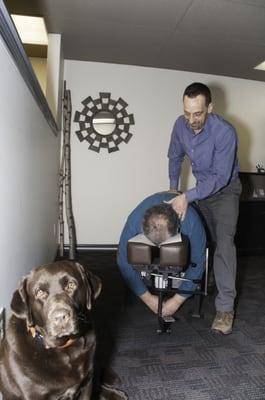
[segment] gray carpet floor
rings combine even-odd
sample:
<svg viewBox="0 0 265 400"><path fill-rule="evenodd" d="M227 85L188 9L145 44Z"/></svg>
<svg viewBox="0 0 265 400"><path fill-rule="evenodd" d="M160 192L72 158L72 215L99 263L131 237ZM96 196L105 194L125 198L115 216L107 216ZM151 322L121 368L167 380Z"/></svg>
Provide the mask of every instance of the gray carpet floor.
<svg viewBox="0 0 265 400"><path fill-rule="evenodd" d="M103 290L95 305L94 316L98 339L97 361L100 366L110 366L119 376L121 381L118 386L126 391L131 400L265 400L265 257L242 257L238 259L238 294L236 316L232 335L224 336L211 333L210 328L215 313L214 302L215 292L204 298L202 306L203 319L191 318L192 299L188 300L177 314L178 319L172 326L172 334L157 335L157 318L140 301L130 294L123 281L116 265L115 254L110 252L79 252L77 259L102 278Z"/></svg>

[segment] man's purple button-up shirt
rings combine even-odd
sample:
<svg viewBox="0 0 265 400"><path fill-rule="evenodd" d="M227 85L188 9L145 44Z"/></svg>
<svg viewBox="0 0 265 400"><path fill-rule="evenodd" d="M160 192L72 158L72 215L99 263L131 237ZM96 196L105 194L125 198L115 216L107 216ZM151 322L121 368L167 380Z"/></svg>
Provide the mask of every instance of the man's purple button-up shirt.
<svg viewBox="0 0 265 400"><path fill-rule="evenodd" d="M170 189L177 189L181 170L181 165L185 155L189 157L191 163L193 175L196 177L196 186L185 192L188 202L206 198L214 194L238 177L239 167L237 159L237 150L238 140L235 128L221 117L215 114L209 113L204 128L199 134L195 134L193 130L189 127L183 115L177 119L173 128L168 154L169 160Z"/></svg>

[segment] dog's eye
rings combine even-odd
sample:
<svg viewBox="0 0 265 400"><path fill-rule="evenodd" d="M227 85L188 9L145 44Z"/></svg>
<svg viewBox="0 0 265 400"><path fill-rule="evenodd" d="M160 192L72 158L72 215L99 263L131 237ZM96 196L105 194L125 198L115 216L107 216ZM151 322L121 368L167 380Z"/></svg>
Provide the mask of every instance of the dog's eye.
<svg viewBox="0 0 265 400"><path fill-rule="evenodd" d="M69 281L66 286L65 290L70 294L72 294L75 290L77 286L75 282L71 281Z"/></svg>
<svg viewBox="0 0 265 400"><path fill-rule="evenodd" d="M36 291L36 295L35 295L37 299L43 299L47 297L47 292L43 291L45 290L39 289Z"/></svg>

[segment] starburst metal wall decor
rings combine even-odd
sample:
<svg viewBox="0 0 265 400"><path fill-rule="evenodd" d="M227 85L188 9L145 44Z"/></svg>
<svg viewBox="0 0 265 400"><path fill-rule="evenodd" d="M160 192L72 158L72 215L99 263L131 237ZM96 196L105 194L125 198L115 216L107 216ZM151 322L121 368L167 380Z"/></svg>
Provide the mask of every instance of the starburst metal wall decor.
<svg viewBox="0 0 265 400"><path fill-rule="evenodd" d="M99 153L102 148L106 148L110 154L111 153L119 150L119 145L123 142L128 143L133 135L129 131L130 125L134 125L134 118L133 114L128 114L126 109L128 105L123 99L113 100L110 93L99 93L99 98L94 99L90 96L82 101L83 109L75 112L74 121L79 124L79 130L75 132L78 138L81 142L86 140L89 144L88 149Z"/></svg>

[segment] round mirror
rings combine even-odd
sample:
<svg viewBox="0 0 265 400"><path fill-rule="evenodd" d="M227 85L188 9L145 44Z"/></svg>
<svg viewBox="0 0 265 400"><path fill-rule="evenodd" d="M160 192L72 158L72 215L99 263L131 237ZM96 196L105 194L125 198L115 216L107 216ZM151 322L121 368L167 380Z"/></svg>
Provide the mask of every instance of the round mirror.
<svg viewBox="0 0 265 400"><path fill-rule="evenodd" d="M123 143L128 143L133 135L129 132L130 126L135 124L133 114L128 114L126 109L128 105L121 97L117 100L111 99L111 94L106 92L100 92L99 98L93 99L89 96L81 102L83 106L82 112L78 111L75 112L74 122L79 123L79 129L76 134L81 143L84 140L88 141L89 145L88 149L99 153L102 149L106 149L110 154L119 150L119 145Z"/></svg>
<svg viewBox="0 0 265 400"><path fill-rule="evenodd" d="M99 112L95 114L92 120L93 127L96 132L102 135L110 135L115 130L116 126L116 119L110 111L99 111Z"/></svg>

